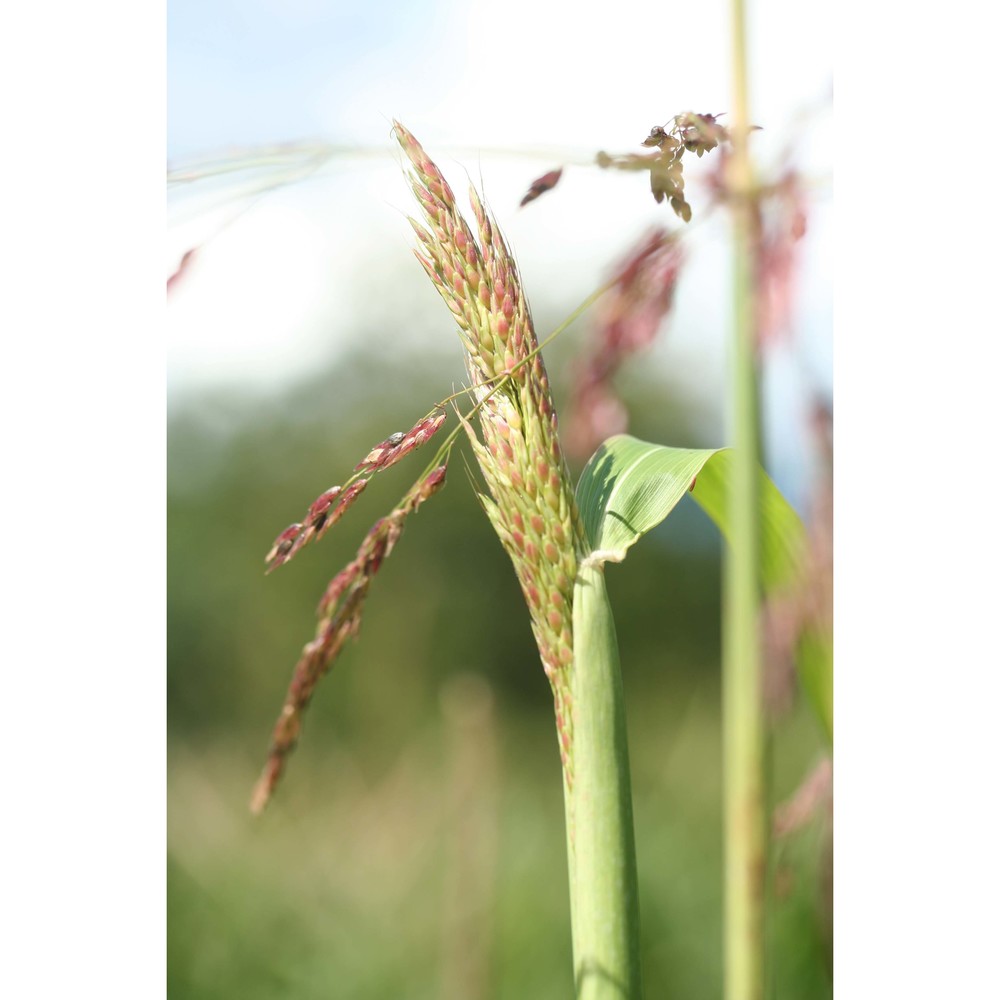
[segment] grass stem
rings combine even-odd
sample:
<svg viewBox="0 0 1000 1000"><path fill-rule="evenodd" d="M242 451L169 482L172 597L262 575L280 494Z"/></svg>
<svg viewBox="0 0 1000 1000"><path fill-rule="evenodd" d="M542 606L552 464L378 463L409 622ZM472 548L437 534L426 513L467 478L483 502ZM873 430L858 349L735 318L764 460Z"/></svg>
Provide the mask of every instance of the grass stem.
<svg viewBox="0 0 1000 1000"><path fill-rule="evenodd" d="M582 566L575 585L573 610L574 642L573 716L574 720L574 784L569 800L571 906L577 1000L640 1000L642 993L640 963L637 874L623 692L616 635L601 565Z"/></svg>
<svg viewBox="0 0 1000 1000"><path fill-rule="evenodd" d="M747 79L747 50L744 0L731 0L733 93L730 129L732 144L728 178L734 226L734 270L730 402L735 464L731 495L731 541L725 562L723 669L723 754L725 778L725 1000L762 1000L764 979L764 896L767 852L765 800L765 729L762 704L761 659L758 621L759 599L757 582L759 535L757 508L758 412L755 349L756 292L755 288L756 208L753 170L748 148L750 124Z"/></svg>

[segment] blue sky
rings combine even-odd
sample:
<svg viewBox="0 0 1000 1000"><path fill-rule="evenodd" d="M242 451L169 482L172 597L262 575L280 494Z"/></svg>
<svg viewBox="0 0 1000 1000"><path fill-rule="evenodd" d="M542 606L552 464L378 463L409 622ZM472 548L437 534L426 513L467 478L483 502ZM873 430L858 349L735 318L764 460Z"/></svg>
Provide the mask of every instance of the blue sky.
<svg viewBox="0 0 1000 1000"><path fill-rule="evenodd" d="M329 135L343 126L344 110L368 81L417 70L417 51L424 46L435 19L419 15L421 4L274 2L238 2L234 0L176 0L168 5L168 149L173 160L236 144L245 145Z"/></svg>
<svg viewBox="0 0 1000 1000"><path fill-rule="evenodd" d="M415 127L433 125L443 139L477 142L540 142L591 144L598 135L606 142L622 142L635 134L635 122L656 123L685 108L723 112L728 105L728 34L725 3L672 6L626 0L594 8L542 0L509 0L504 4L445 0L429 3L370 2L175 0L168 6L168 116L170 157L182 157L235 143L255 143L322 135L364 142L383 135L385 118L406 117ZM797 110L827 93L831 83L832 61L829 34L811 9L792 0L766 0L754 6L750 32L755 48L751 63L753 108L777 136Z"/></svg>

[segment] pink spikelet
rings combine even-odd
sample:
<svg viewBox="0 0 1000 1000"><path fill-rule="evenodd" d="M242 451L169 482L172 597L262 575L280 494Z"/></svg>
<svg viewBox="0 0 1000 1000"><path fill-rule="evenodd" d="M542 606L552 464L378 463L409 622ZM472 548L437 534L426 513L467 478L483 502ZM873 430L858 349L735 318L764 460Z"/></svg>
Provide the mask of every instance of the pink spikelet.
<svg viewBox="0 0 1000 1000"><path fill-rule="evenodd" d="M520 201L520 207L523 207L539 198L541 195L553 189L561 178L563 171L562 167L548 172L535 180L531 184L528 191Z"/></svg>
<svg viewBox="0 0 1000 1000"><path fill-rule="evenodd" d="M289 526L276 539L265 558L268 573L287 562L309 541L321 538L333 525L339 521L365 488L372 475L395 464L411 452L431 439L443 425L446 419L445 412L432 412L406 432L397 432L374 447L354 469L360 477L344 486L336 485L325 491L311 504L303 521Z"/></svg>

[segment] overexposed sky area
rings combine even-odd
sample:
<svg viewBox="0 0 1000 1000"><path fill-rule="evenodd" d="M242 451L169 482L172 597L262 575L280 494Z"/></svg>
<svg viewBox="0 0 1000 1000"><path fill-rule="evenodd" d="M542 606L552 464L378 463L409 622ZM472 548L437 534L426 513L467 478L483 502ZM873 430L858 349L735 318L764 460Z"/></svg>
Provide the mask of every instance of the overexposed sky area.
<svg viewBox="0 0 1000 1000"><path fill-rule="evenodd" d="M308 162L308 152L252 174L238 173L171 186L166 269L170 275L187 249L199 248L168 304L169 387L173 395L220 384L279 389L363 339L400 349L451 348L449 320L408 251L413 239L404 217L414 210L389 127L394 116L408 124L460 192L470 179L481 187L515 251L535 314L558 323L604 278L610 266L653 224L680 225L667 206L653 203L645 175L601 171L592 166L596 151L638 152L649 129L682 111L725 112L730 105L728 5L619 3L591 7L538 1L343 4L304 0L172 0L168 8L168 158L174 170L213 154L236 156L256 147L312 142L340 148L313 176L259 197L253 193L277 177L288 177ZM791 427L813 388L828 396L832 376L830 251L832 57L828 31L812 8L790 0L767 0L751 7L752 114L764 129L754 138L762 167L774 165L791 142L818 194L805 243L793 342L773 356L764 419ZM668 332L647 361L694 383L708 412L724 394L729 263L725 221L716 217L692 228L690 262ZM569 164L558 189L521 211L517 202L533 177L562 163ZM707 197L698 187L710 164L691 157L686 173L696 222ZM802 444L791 439L783 447L792 463ZM719 435L718 419L705 433Z"/></svg>

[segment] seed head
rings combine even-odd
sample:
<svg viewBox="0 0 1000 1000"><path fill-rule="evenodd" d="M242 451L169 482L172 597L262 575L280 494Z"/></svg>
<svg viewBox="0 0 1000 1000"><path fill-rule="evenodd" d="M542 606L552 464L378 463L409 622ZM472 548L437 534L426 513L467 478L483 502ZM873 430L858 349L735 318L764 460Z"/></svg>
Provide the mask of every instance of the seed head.
<svg viewBox="0 0 1000 1000"><path fill-rule="evenodd" d="M424 212L424 225L412 224L422 247L415 252L458 324L474 394L478 403L479 435L470 422L462 420L488 489L480 500L513 564L527 602L543 667L553 689L565 778L572 783L571 745L572 597L578 559L585 546L583 530L558 438L557 419L546 372L516 264L495 221L488 213L474 187L468 192L476 224L476 235L458 211L450 188L415 138L397 121L394 131L414 170L410 183Z"/></svg>

